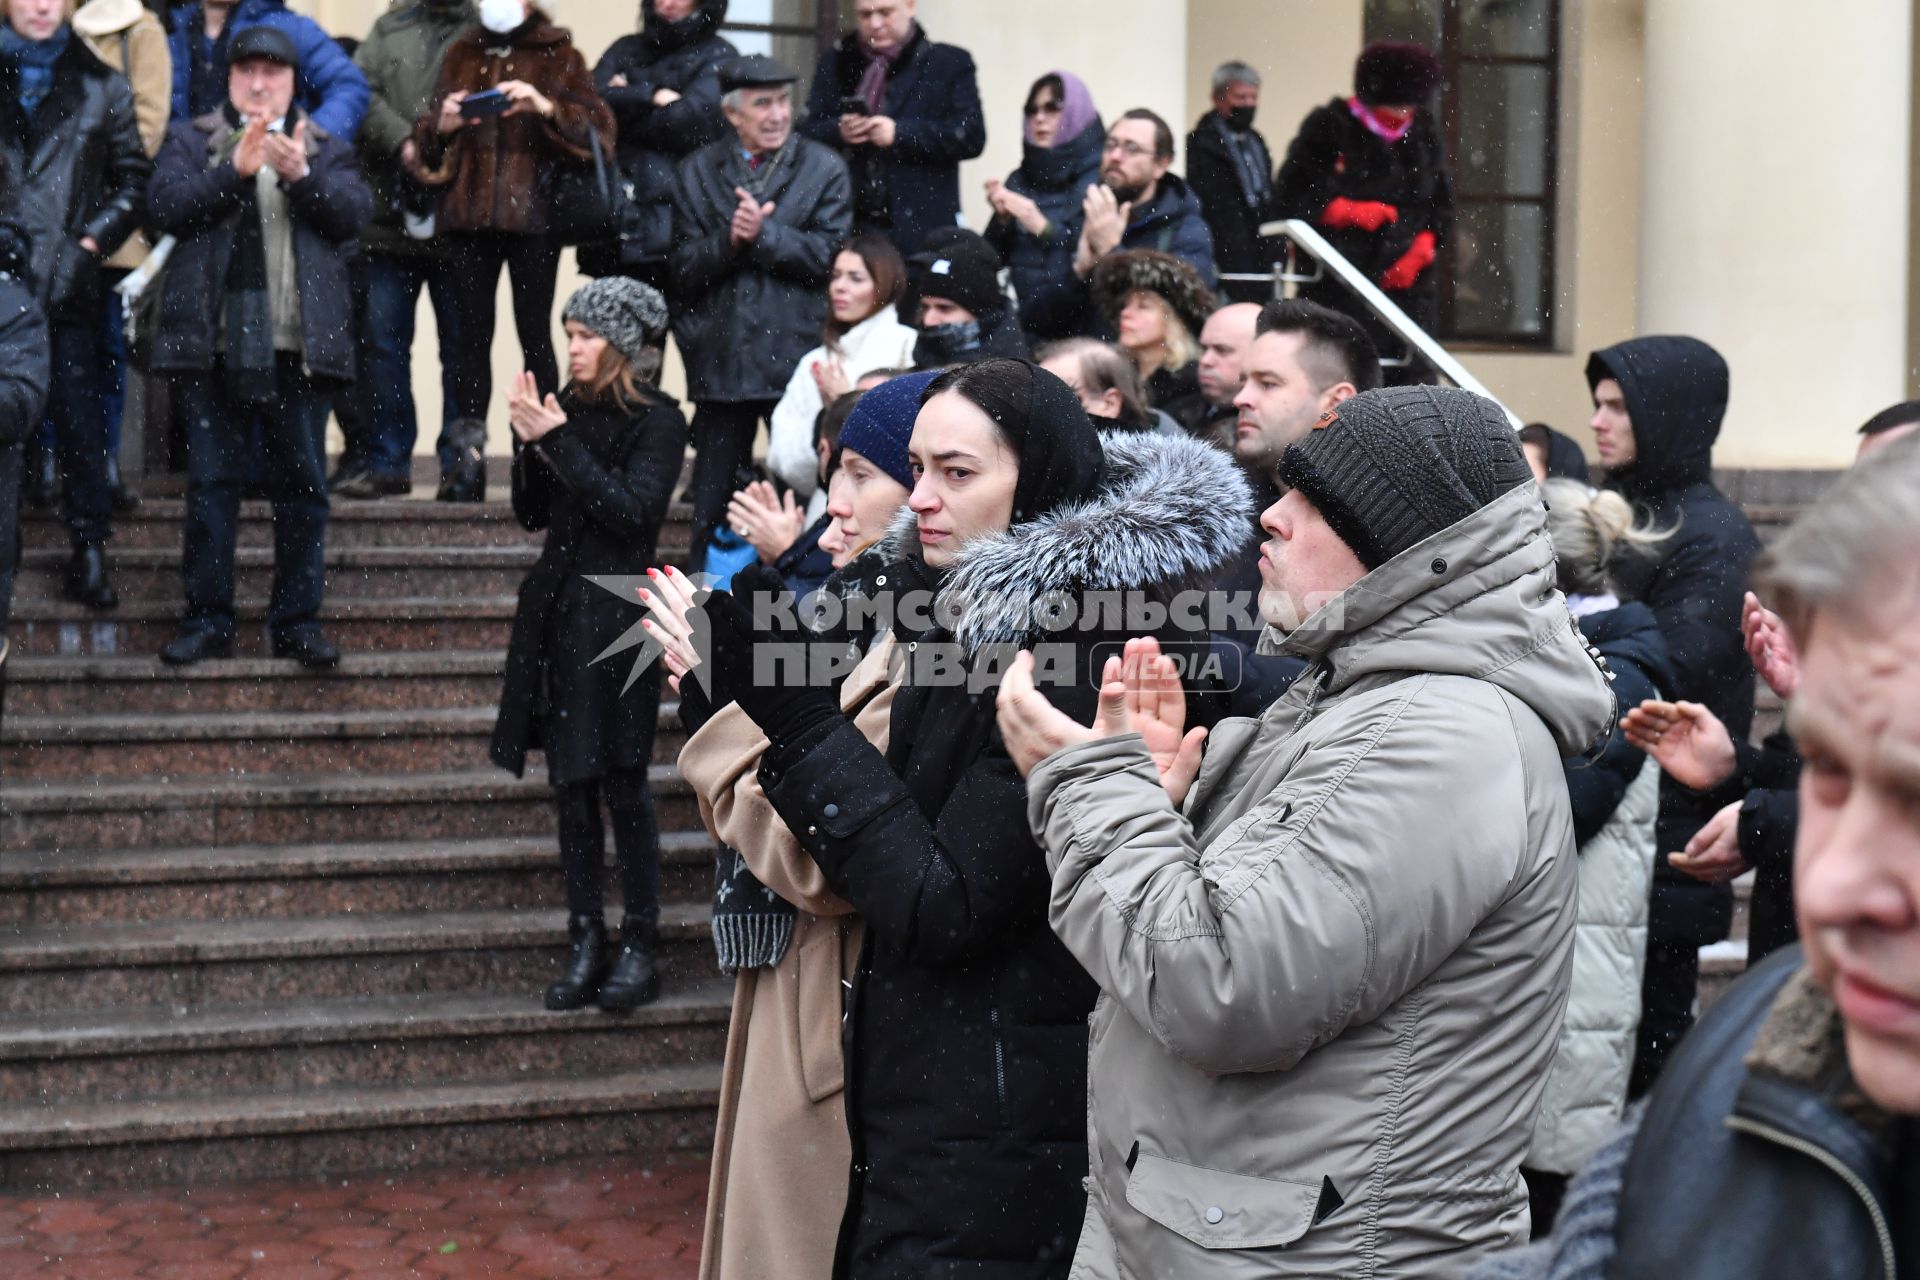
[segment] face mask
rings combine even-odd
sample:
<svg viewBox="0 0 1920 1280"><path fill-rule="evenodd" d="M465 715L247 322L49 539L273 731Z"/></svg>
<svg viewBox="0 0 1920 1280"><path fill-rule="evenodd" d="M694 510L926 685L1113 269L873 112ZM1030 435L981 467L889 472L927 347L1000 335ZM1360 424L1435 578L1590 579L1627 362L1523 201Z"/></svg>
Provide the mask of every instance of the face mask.
<svg viewBox="0 0 1920 1280"><path fill-rule="evenodd" d="M512 32L524 23L528 16L521 0L480 0L480 21L487 29L498 34L506 34Z"/></svg>
<svg viewBox="0 0 1920 1280"><path fill-rule="evenodd" d="M1236 132L1244 133L1250 131L1254 123L1256 108L1251 106L1237 106L1230 108L1225 118L1228 127Z"/></svg>
<svg viewBox="0 0 1920 1280"><path fill-rule="evenodd" d="M978 320L971 320L922 328L916 348L916 362L935 365L959 363L970 359L980 351L982 343Z"/></svg>

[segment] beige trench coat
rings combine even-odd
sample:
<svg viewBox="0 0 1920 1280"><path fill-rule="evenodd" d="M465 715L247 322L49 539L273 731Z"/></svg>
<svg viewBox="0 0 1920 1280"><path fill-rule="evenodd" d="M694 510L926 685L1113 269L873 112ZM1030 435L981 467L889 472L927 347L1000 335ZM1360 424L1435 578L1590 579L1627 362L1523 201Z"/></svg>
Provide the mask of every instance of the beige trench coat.
<svg viewBox="0 0 1920 1280"><path fill-rule="evenodd" d="M739 972L729 1026L702 1253L700 1280L808 1280L829 1277L847 1194L851 1144L844 1109L844 1064L841 1037L843 984L853 973L861 943L861 923L829 889L819 868L788 831L758 786L757 769L767 739L736 706L721 709L683 748L678 767L695 791L706 825L715 838L739 851L757 878L799 909L792 942L777 966ZM884 752L895 688L887 679L890 636L872 650L842 685L842 705L865 736Z"/></svg>

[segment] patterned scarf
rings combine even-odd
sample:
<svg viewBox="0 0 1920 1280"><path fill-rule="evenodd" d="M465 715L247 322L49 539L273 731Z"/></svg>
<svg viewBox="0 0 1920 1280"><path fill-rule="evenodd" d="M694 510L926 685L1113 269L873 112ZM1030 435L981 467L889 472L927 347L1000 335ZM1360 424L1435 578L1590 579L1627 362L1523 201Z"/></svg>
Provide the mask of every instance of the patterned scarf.
<svg viewBox="0 0 1920 1280"><path fill-rule="evenodd" d="M276 363L266 247L255 183L245 183L224 289L224 367L231 396L242 404L268 404L276 393ZM225 117L234 128L220 149L217 159L223 161L232 156L242 134L237 114L229 104ZM286 126L291 131L298 114L290 109Z"/></svg>
<svg viewBox="0 0 1920 1280"><path fill-rule="evenodd" d="M919 33L917 22L911 25L905 38L887 49L877 52L870 49L863 40L858 45L868 55L868 61L856 90L873 112L880 113L884 99L887 79L891 71Z"/></svg>
<svg viewBox="0 0 1920 1280"><path fill-rule="evenodd" d="M66 49L71 35L71 28L63 23L49 39L37 42L26 39L10 26L0 27L0 55L15 63L19 72L19 101L26 116L30 121L53 87L55 65Z"/></svg>

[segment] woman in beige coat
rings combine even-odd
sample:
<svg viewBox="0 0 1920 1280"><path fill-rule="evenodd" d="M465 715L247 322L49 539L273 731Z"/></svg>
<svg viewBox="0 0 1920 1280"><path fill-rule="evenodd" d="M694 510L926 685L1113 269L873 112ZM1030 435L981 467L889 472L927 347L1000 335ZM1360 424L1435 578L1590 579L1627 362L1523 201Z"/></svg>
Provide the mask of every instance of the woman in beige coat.
<svg viewBox="0 0 1920 1280"><path fill-rule="evenodd" d="M776 1275L803 1280L830 1275L847 1193L850 1144L844 1106L841 995L858 959L861 924L776 814L756 778L767 738L736 705L714 710L683 747L678 766L696 794L707 828L722 845L723 869L736 853L750 875L726 881L751 893L763 887L791 906L791 937L777 953L721 946L738 967L722 1084L701 1266L701 1280L739 1280ZM895 393L858 404L842 433L828 484L831 526L821 540L837 570L825 590L843 595L892 591L887 544L875 545L908 497L911 474L904 449L921 388L934 374L898 379ZM841 687L841 706L868 740L885 750L895 687L889 678L894 637L886 634L848 638L867 651ZM695 681L681 682L692 656L685 619L695 590L687 578L670 569L649 601L652 634L662 641L685 719L698 722L707 711Z"/></svg>

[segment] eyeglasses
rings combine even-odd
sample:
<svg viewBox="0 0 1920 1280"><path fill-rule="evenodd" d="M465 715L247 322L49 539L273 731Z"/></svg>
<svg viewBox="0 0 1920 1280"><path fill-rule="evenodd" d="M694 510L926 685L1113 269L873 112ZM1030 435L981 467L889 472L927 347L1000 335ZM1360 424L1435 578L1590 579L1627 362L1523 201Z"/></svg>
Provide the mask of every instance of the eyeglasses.
<svg viewBox="0 0 1920 1280"><path fill-rule="evenodd" d="M1124 139L1108 138L1103 145L1103 154L1121 154L1130 160L1152 154L1149 149Z"/></svg>
<svg viewBox="0 0 1920 1280"><path fill-rule="evenodd" d="M1029 118L1041 115L1058 115L1063 113L1064 108L1062 103L1051 101L1027 104L1024 109L1024 115Z"/></svg>

